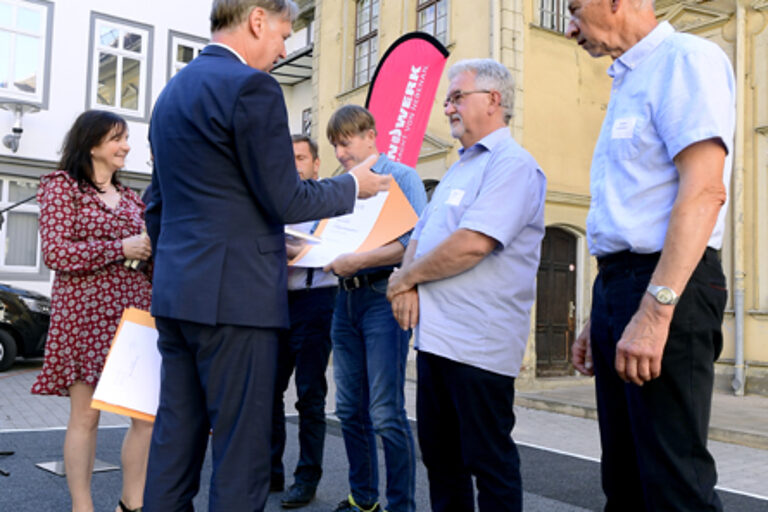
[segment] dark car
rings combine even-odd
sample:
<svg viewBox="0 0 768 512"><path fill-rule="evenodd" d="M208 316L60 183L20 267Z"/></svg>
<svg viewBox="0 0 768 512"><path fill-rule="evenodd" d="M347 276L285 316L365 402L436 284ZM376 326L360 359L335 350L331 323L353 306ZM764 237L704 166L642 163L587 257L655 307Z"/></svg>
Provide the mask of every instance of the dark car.
<svg viewBox="0 0 768 512"><path fill-rule="evenodd" d="M4 371L12 366L16 357L21 356L26 358L43 356L50 317L50 299L42 294L17 288L4 284L0 284L0 371Z"/></svg>

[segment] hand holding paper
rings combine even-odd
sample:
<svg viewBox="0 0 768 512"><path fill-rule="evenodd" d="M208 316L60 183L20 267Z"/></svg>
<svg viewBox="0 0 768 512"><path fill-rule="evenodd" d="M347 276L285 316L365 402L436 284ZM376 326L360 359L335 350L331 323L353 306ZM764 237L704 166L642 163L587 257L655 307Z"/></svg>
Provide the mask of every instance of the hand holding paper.
<svg viewBox="0 0 768 512"><path fill-rule="evenodd" d="M391 175L380 175L375 173L370 170L372 165L377 161L379 155L371 155L365 160L350 170L349 173L356 177L358 185L358 198L363 199L375 196L378 193L388 190L392 181Z"/></svg>

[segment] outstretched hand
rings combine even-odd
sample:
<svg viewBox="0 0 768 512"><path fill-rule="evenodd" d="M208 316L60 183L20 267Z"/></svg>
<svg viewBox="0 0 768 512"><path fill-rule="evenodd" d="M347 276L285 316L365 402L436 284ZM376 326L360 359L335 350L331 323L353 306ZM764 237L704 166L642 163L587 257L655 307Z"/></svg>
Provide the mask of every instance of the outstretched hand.
<svg viewBox="0 0 768 512"><path fill-rule="evenodd" d="M379 192L388 190L391 184L391 176L378 174L371 171L371 166L378 160L378 155L371 155L365 160L350 170L349 173L356 177L358 185L358 198L363 199L371 197L375 195Z"/></svg>

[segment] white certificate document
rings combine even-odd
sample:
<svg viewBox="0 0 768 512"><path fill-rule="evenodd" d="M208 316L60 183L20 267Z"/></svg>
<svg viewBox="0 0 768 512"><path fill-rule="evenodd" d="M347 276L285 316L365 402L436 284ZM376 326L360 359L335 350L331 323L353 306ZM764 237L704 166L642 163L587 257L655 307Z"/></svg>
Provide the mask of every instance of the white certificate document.
<svg viewBox="0 0 768 512"><path fill-rule="evenodd" d="M374 197L356 201L354 211L350 214L321 221L314 233L321 241L305 248L288 264L300 267L320 268L330 263L341 254L371 250L385 245L413 228L419 218L397 183L393 180L389 191L379 193Z"/></svg>
<svg viewBox="0 0 768 512"><path fill-rule="evenodd" d="M92 399L91 407L154 422L159 401L161 364L162 359L157 347L158 333L154 326L154 320L148 312L133 308L125 310L111 347L102 373Z"/></svg>

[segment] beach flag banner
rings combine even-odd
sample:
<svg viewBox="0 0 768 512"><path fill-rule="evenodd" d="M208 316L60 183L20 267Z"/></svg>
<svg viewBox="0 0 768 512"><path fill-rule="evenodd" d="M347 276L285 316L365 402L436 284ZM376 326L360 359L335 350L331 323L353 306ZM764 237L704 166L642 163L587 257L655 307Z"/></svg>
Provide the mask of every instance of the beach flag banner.
<svg viewBox="0 0 768 512"><path fill-rule="evenodd" d="M124 311L91 402L91 407L102 410L153 422L159 402L161 366L162 359L157 347L158 334L153 317L148 312L133 308L129 308Z"/></svg>
<svg viewBox="0 0 768 512"><path fill-rule="evenodd" d="M378 151L387 155L389 159L400 162L411 167L416 166L438 85L449 54L448 50L433 36L422 32L411 32L400 37L387 50L380 61L373 76L366 101L366 106L372 114L376 122L378 134L376 142Z"/></svg>

